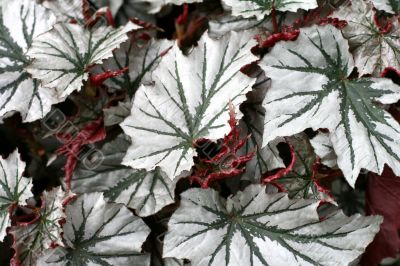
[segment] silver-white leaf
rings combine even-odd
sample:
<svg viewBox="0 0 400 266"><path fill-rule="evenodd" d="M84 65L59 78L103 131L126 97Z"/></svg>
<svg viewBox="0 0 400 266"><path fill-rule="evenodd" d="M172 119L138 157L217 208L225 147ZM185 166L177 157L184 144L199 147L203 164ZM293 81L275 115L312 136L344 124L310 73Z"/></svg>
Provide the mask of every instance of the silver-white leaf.
<svg viewBox="0 0 400 266"><path fill-rule="evenodd" d="M316 8L318 5L316 0L299 0L295 1L291 0L281 0L277 1L273 0L223 0L224 4L230 7L233 16L241 16L246 18L254 16L259 20L262 20L265 16L270 14L274 7L277 11L286 12L286 11L295 12L299 9L307 10Z"/></svg>
<svg viewBox="0 0 400 266"><path fill-rule="evenodd" d="M30 64L30 58L25 54L31 45L34 38L50 29L55 24L55 17L51 12L35 2L31 0L15 0L11 1L4 1L0 9L0 32L1 36L0 43L0 119L18 112L22 115L23 122L30 122L44 117L50 111L51 105L59 102L64 99L59 98L54 89L43 87L38 80L32 78L30 74L26 72L25 67Z"/></svg>
<svg viewBox="0 0 400 266"><path fill-rule="evenodd" d="M379 226L383 221L382 217L364 217L358 214L348 217L340 211L320 220L317 213L318 201L308 200L290 200L285 193L267 194L264 187L260 185L251 185L242 192L226 200L218 195L215 190L191 189L183 193L180 206L170 219L168 226L168 232L164 240L164 257L172 256L190 259L193 266L206 265L227 265L231 266L254 265L349 265L360 256L379 230Z"/></svg>
<svg viewBox="0 0 400 266"><path fill-rule="evenodd" d="M87 169L83 163L79 164L73 175L71 186L74 193L103 192L105 197L108 201L125 204L127 207L135 209L137 214L142 217L152 215L164 207L174 202L174 196L175 182L171 181L159 168L149 172L142 170L134 169L121 165L122 159L130 143L124 135L120 135L114 140L104 145L100 151L103 157L101 164L92 169Z"/></svg>
<svg viewBox="0 0 400 266"><path fill-rule="evenodd" d="M193 144L197 139L206 138L213 140L219 139L229 132L229 113L228 106L231 101L238 111L238 105L245 100L245 95L250 89L255 80L240 72L241 68L257 59L249 50L256 44L249 32L233 32L218 40L211 39L206 33L200 40L198 45L186 57L176 44L163 58L153 74L155 86L141 86L135 95L131 114L121 125L126 134L132 138L132 143L122 163L135 168L143 168L149 171L158 166L172 179L191 169L193 162L193 158L196 154ZM243 115L239 112L238 119Z"/></svg>
<svg viewBox="0 0 400 266"><path fill-rule="evenodd" d="M122 43L128 39L127 32L141 27L129 22L126 26L115 29L110 27L99 27L92 31L85 28L78 24L72 24L62 23L56 24L52 30L43 34L36 38L27 54L34 59L33 63L27 67L28 72L41 81L43 86L55 88L61 97L67 96L74 91L79 91L84 81L88 80L88 68L93 65L102 63L102 60L113 56L112 51Z"/></svg>
<svg viewBox="0 0 400 266"><path fill-rule="evenodd" d="M376 173L381 173L385 164L389 165L397 175L400 175L400 125L390 114L376 104L378 102L385 104L396 103L400 98L400 87L387 78L349 78L354 68L353 58L349 51L347 40L343 38L340 31L332 26L325 26L321 27L313 26L302 30L297 40L292 42L279 42L262 60L260 64L272 81L271 87L268 91L263 104L266 112L263 142L264 146L277 137L294 135L308 128L318 129L325 128L329 130L329 136L336 154L338 165L351 186L353 187L362 168ZM287 82L292 79L297 82Z"/></svg>
<svg viewBox="0 0 400 266"><path fill-rule="evenodd" d="M65 246L47 250L45 254L39 260L38 265L71 265L126 265L143 266L150 265L150 256L140 253L142 245L151 231L140 218L136 217L125 207L121 204L110 203L106 203L102 193L90 193L81 195L66 207L66 222L63 228L64 233L63 237Z"/></svg>

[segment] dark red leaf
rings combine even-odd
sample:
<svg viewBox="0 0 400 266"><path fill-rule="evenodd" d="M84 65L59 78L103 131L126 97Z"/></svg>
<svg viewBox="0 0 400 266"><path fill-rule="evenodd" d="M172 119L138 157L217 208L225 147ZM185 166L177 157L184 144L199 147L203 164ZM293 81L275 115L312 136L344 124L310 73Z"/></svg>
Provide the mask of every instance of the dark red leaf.
<svg viewBox="0 0 400 266"><path fill-rule="evenodd" d="M376 236L373 242L368 247L363 257L363 265L378 265L383 258L396 256L400 250L400 239L399 235L400 223L400 177L395 176L391 169L386 166L381 176L373 173L369 173L368 186L366 197L366 211L368 215L382 215L384 218L380 231Z"/></svg>

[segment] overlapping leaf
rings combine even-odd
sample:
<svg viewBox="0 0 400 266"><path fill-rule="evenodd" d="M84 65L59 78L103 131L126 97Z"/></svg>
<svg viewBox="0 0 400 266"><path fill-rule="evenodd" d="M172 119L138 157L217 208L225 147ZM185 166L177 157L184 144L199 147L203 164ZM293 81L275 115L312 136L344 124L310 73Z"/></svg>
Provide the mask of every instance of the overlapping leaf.
<svg viewBox="0 0 400 266"><path fill-rule="evenodd" d="M105 83L111 87L127 90L132 97L141 84L148 84L152 81L151 77L154 70L162 57L174 43L167 40L141 39L137 36L133 35L129 41L121 45L121 48L114 52L113 53L113 57L105 61L101 69L103 70L118 70L127 67L128 71L118 77L113 78ZM99 68L95 71L98 72Z"/></svg>
<svg viewBox="0 0 400 266"><path fill-rule="evenodd" d="M155 18L154 14L149 14L149 11L153 8L151 2L144 0L102 0L101 2L104 7L104 3L108 3L108 5L114 17L114 19L117 25L123 25L132 18L137 18L150 23L155 23ZM98 3L93 3L96 4Z"/></svg>
<svg viewBox="0 0 400 266"><path fill-rule="evenodd" d="M0 8L0 110L0 117L10 114L15 111L20 113L24 122L30 122L43 117L50 111L51 105L60 101L53 89L43 88L36 79L32 79L31 75L26 72L25 68L30 62L30 58L26 55L27 49L31 46L33 38L50 29L55 22L55 17L52 13L33 1L29 0L17 0L13 1L5 1Z"/></svg>
<svg viewBox="0 0 400 266"><path fill-rule="evenodd" d="M317 1L313 0L299 0L295 1L291 0L223 0L224 3L232 9L232 15L235 16L249 17L256 16L258 20L262 20L265 16L271 13L272 9L283 12L288 11L295 12L299 9L309 10L318 7Z"/></svg>
<svg viewBox="0 0 400 266"><path fill-rule="evenodd" d="M154 214L167 205L174 202L174 194L175 184L159 169L148 172L141 170L137 170L121 165L122 159L130 143L125 136L121 135L114 140L106 144L100 151L103 157L102 163L93 169L87 169L84 164L80 164L78 168L74 173L72 181L72 191L78 193L83 193L99 191L103 192L106 199L113 202L125 204L128 207L135 209L139 216L148 216Z"/></svg>
<svg viewBox="0 0 400 266"><path fill-rule="evenodd" d="M354 57L355 65L358 69L359 75L372 74L378 76L388 66L400 69L400 30L398 18L389 18L386 23L393 23L385 30L379 28L374 19L375 13L372 4L364 1L353 1L351 5L343 6L336 12L332 13L332 17L338 18L342 20L346 20L348 24L342 31L345 38L349 40L350 47Z"/></svg>
<svg viewBox="0 0 400 266"><path fill-rule="evenodd" d="M261 20L256 19L258 18L253 17L245 18L241 17L233 16L229 14L225 14L219 16L214 19L210 20L209 25L209 33L211 37L219 37L233 30L237 31L253 29L256 30L263 31L267 30L272 31L273 27L270 16L265 17Z"/></svg>
<svg viewBox="0 0 400 266"><path fill-rule="evenodd" d="M106 127L109 126L120 124L124 119L130 115L130 111L132 106L130 101L126 101L122 102L118 102L118 106L112 106L108 108L103 109L104 115L104 124Z"/></svg>
<svg viewBox="0 0 400 266"><path fill-rule="evenodd" d="M400 99L400 88L388 79L382 78L378 79L374 78L348 79L354 68L352 56L348 51L347 41L343 38L339 30L331 26L318 27L314 26L309 28L304 28L296 41L279 43L262 59L261 66L272 80L272 84L262 105L267 109L263 141L264 146L279 136L289 136L300 132L307 128L327 128L331 132L329 136L338 159L338 165L351 186L354 186L357 176L362 168L378 173L382 172L384 163L389 165L395 173L400 174L400 143L398 142L400 134L400 126L387 112L377 106L376 102L387 104L393 103ZM289 80L297 82L287 82Z"/></svg>
<svg viewBox="0 0 400 266"><path fill-rule="evenodd" d="M37 263L40 265L66 265L70 266L77 265L135 265L139 266L149 265L149 256L140 253L142 245L150 231L149 229L140 218L136 217L125 207L121 204L106 203L101 193L93 193L82 195L66 207L66 222L63 228L63 241L66 247L58 247L54 249L47 250Z"/></svg>
<svg viewBox="0 0 400 266"><path fill-rule="evenodd" d="M193 144L196 139L204 138L215 140L222 137L229 132L229 112L228 107L230 100L237 110L238 105L245 100L245 93L250 90L254 79L248 77L240 72L241 67L257 59L251 54L250 49L255 43L248 32L232 33L218 40L210 39L206 33L199 42L198 47L193 49L186 57L176 45L163 58L153 75L155 86L141 86L135 95L131 115L121 125L125 132L132 137L133 142L122 162L134 168L144 168L152 171L157 165L172 179L189 170L193 164L193 157L196 153Z"/></svg>
<svg viewBox="0 0 400 266"><path fill-rule="evenodd" d="M137 2L146 2L150 4L149 12L152 13L156 13L160 11L163 6L168 4L181 5L187 3L185 4L200 2L204 1L202 0L140 0Z"/></svg>
<svg viewBox="0 0 400 266"><path fill-rule="evenodd" d="M93 30L85 28L78 24L59 23L55 25L52 30L41 35L35 39L27 54L35 59L27 69L32 76L40 80L44 86L55 88L60 96L66 96L76 90L79 90L88 77L88 69L95 64L102 63L102 60L112 56L112 51L122 43L128 39L127 32L140 27L132 23L128 23L126 26L115 29L108 27L99 27Z"/></svg>
<svg viewBox="0 0 400 266"><path fill-rule="evenodd" d="M376 8L376 9L386 11L384 12L393 13L391 14L400 12L400 2L397 0L372 0L373 3Z"/></svg>
<svg viewBox="0 0 400 266"><path fill-rule="evenodd" d="M13 263L16 265L24 265L28 266L35 265L37 260L45 250L55 245L63 246L61 234L61 219L65 218L62 203L65 197L65 193L59 187L47 192L43 192L42 205L38 219L32 223L24 224L12 227L10 232L13 236L14 240L13 247L16 253L13 259Z"/></svg>
<svg viewBox="0 0 400 266"><path fill-rule="evenodd" d="M262 139L264 124L265 111L261 104L266 92L270 85L270 80L266 77L262 70L259 70L252 74L257 77L257 80L253 87L253 91L247 94L247 100L243 105L244 118L240 121L239 130L243 137L250 135L250 137L246 144L239 152L240 155L247 154L251 152L255 152L253 159L247 163L245 172L241 178L249 180L259 183L262 175L269 171L279 168L284 167L284 163L280 157L277 147L278 143L285 140L279 138L268 144L266 147L262 148Z"/></svg>
<svg viewBox="0 0 400 266"><path fill-rule="evenodd" d="M11 210L11 208L18 204L21 205L26 205L26 200L33 196L31 192L32 184L32 180L21 176L25 168L25 163L20 160L18 151L16 150L6 159L0 158L0 240L2 240L6 234L6 228L11 225L9 213Z"/></svg>
<svg viewBox="0 0 400 266"><path fill-rule="evenodd" d="M43 6L49 9L55 13L57 17L57 20L60 21L65 22L69 20L77 20L81 22L84 20L83 13L83 1L87 1L85 0L46 0L42 2Z"/></svg>
<svg viewBox="0 0 400 266"><path fill-rule="evenodd" d="M173 256L190 259L193 265L348 265L355 260L364 250L379 230L379 226L382 221L382 217L363 217L358 214L350 217L345 216L342 212L338 212L321 221L318 216L316 209L319 201L305 200L289 200L286 194L265 194L265 188L259 185L251 185L242 192L226 200L220 197L216 191L208 190L192 189L183 193L180 206L169 221L169 230L164 241L164 257Z"/></svg>

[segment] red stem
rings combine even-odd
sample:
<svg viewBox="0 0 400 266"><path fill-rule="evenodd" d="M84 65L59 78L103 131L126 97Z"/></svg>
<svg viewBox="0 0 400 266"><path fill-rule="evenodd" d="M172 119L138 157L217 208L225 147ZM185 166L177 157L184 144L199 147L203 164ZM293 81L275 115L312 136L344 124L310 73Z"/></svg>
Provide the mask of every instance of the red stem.
<svg viewBox="0 0 400 266"><path fill-rule="evenodd" d="M275 7L273 7L271 12L272 20L274 31L274 33L278 33L279 31L279 29L276 16L276 11Z"/></svg>

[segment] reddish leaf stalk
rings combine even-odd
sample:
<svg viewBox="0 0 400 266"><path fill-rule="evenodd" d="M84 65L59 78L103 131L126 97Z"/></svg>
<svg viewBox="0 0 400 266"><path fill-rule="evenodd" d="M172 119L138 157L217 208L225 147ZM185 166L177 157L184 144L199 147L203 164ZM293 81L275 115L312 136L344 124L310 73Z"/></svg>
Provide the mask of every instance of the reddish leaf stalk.
<svg viewBox="0 0 400 266"><path fill-rule="evenodd" d="M82 147L85 145L94 143L104 139L106 135L106 132L104 127L103 118L100 118L88 124L82 129L78 133L75 137L70 135L69 133L64 134L62 133L57 135L57 138L63 142L64 142L63 146L57 150L57 154L64 155L67 157L67 160L64 167L65 175L65 179L66 185L68 190L70 190L73 172L76 167Z"/></svg>
<svg viewBox="0 0 400 266"><path fill-rule="evenodd" d="M130 18L129 20L133 23L140 26L145 30L157 29L162 30L160 29L155 25L151 23L135 18ZM140 28L139 30L141 30Z"/></svg>
<svg viewBox="0 0 400 266"><path fill-rule="evenodd" d="M318 25L324 26L322 25L328 25L328 24L333 26L341 30L342 29L348 25L347 21L343 20L339 20L338 18L322 18L324 19L320 19L320 22L319 20Z"/></svg>
<svg viewBox="0 0 400 266"><path fill-rule="evenodd" d="M88 0L82 0L82 12L85 22L86 25L87 23L87 26L92 19L90 12L90 8Z"/></svg>
<svg viewBox="0 0 400 266"><path fill-rule="evenodd" d="M115 71L108 71L90 76L90 83L95 86L101 86L106 80L111 78L116 77L128 71L128 67L125 67L125 68Z"/></svg>
<svg viewBox="0 0 400 266"><path fill-rule="evenodd" d="M292 41L296 40L299 35L300 31L300 30L292 28L286 27L285 27L282 32L276 33L273 34L267 37L268 38L264 40L263 41L261 36L259 35L256 36L256 40L258 41L260 48L269 48L274 46L277 42L282 41Z"/></svg>
<svg viewBox="0 0 400 266"><path fill-rule="evenodd" d="M188 17L189 12L189 8L188 4L184 4L183 8L183 12L176 20L176 24L181 25L182 25L186 24Z"/></svg>
<svg viewBox="0 0 400 266"><path fill-rule="evenodd" d="M279 28L277 20L276 11L275 7L272 7L271 16L273 26L274 30L274 33L278 33L279 32Z"/></svg>

